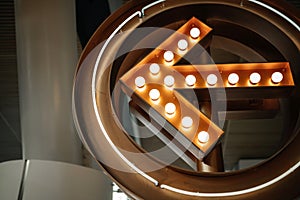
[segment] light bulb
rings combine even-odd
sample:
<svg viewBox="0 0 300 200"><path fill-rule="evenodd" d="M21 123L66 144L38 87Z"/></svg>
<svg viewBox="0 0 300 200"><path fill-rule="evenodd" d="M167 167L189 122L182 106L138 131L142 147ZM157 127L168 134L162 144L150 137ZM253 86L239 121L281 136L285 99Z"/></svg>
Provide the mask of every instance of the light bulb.
<svg viewBox="0 0 300 200"><path fill-rule="evenodd" d="M188 86L193 86L196 82L196 77L193 75L188 75L187 77L186 75L185 81Z"/></svg>
<svg viewBox="0 0 300 200"><path fill-rule="evenodd" d="M252 84L256 84L260 82L261 78L260 74L256 72L255 72L251 74L250 77L250 81Z"/></svg>
<svg viewBox="0 0 300 200"><path fill-rule="evenodd" d="M179 40L177 46L178 44L178 48L182 51L186 50L188 46L188 42L184 39L180 39L182 40Z"/></svg>
<svg viewBox="0 0 300 200"><path fill-rule="evenodd" d="M198 140L200 143L204 143L208 142L209 138L209 136L208 132L204 131L200 131L202 132L199 132L198 136Z"/></svg>
<svg viewBox="0 0 300 200"><path fill-rule="evenodd" d="M141 76L138 76L135 80L135 85L139 88L140 88L144 87L145 83L145 79Z"/></svg>
<svg viewBox="0 0 300 200"><path fill-rule="evenodd" d="M193 119L191 117L187 116L186 116L182 118L181 123L184 128L190 128L193 124Z"/></svg>
<svg viewBox="0 0 300 200"><path fill-rule="evenodd" d="M150 72L154 75L157 75L160 71L160 66L156 63L152 63L149 68Z"/></svg>
<svg viewBox="0 0 300 200"><path fill-rule="evenodd" d="M209 85L212 86L216 84L218 80L217 76L214 74L210 74L208 75L206 80Z"/></svg>
<svg viewBox="0 0 300 200"><path fill-rule="evenodd" d="M274 72L271 77L272 82L278 84L276 83L280 83L283 79L283 74L280 72Z"/></svg>
<svg viewBox="0 0 300 200"><path fill-rule="evenodd" d="M238 83L239 79L239 78L238 74L234 73L231 73L228 77L228 82L232 85L234 85Z"/></svg>
<svg viewBox="0 0 300 200"><path fill-rule="evenodd" d="M174 85L175 81L174 77L170 75L167 75L164 79L164 84L169 87L172 87Z"/></svg>
<svg viewBox="0 0 300 200"><path fill-rule="evenodd" d="M193 27L190 31L190 35L193 39L197 39L200 35L200 29L196 27Z"/></svg>
<svg viewBox="0 0 300 200"><path fill-rule="evenodd" d="M171 103L167 103L165 106L165 111L167 114L171 114L175 113L176 108L175 104Z"/></svg>
<svg viewBox="0 0 300 200"><path fill-rule="evenodd" d="M149 93L150 98L154 101L159 99L160 95L160 94L159 90L155 89L151 89Z"/></svg>
<svg viewBox="0 0 300 200"><path fill-rule="evenodd" d="M165 51L164 56L165 61L170 62L174 59L174 53L171 51Z"/></svg>

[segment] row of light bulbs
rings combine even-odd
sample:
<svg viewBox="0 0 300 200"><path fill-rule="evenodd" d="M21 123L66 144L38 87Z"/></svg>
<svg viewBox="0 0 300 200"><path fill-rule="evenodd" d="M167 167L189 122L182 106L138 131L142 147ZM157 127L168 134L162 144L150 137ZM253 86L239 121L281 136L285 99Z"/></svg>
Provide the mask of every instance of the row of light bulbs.
<svg viewBox="0 0 300 200"><path fill-rule="evenodd" d="M181 123L182 126L187 129L193 126L193 120L190 116L186 116L182 118ZM165 105L165 111L168 115L172 115L175 113L176 109L176 105L173 103L170 102ZM149 93L149 96L152 101L157 101L160 97L160 93L158 89L151 89ZM202 132L198 133L198 138L199 142L204 143L208 142L209 138L209 134L205 131L200 131Z"/></svg>
<svg viewBox="0 0 300 200"><path fill-rule="evenodd" d="M178 49L181 51L185 51L188 47L188 41L184 39L180 39L177 44ZM165 51L163 56L165 61L168 62L169 62L173 61L174 57L175 57L173 52L168 50L169 51ZM200 32L201 33L199 28L195 27L193 27L190 31L190 35L192 39L196 39L200 36Z"/></svg>
<svg viewBox="0 0 300 200"><path fill-rule="evenodd" d="M176 106L174 103L170 102L166 104L164 108L165 108L165 113L171 116L176 113ZM182 126L187 129L193 126L193 120L190 116L186 116L182 118L181 123ZM149 92L149 96L151 100L155 102L159 100L160 96L160 91L157 89L151 89ZM209 139L209 134L205 131L200 131L202 132L198 133L198 138L199 142L204 143L206 143Z"/></svg>
<svg viewBox="0 0 300 200"><path fill-rule="evenodd" d="M280 72L274 72L271 77L272 82L276 84L281 82L283 79L283 74ZM250 76L250 82L251 84L255 84L259 83L261 79L261 75L257 72L253 72ZM213 86L217 83L218 79L218 77L214 74L209 74L206 80L208 85ZM228 77L228 80L229 84L233 85L237 84L239 80L239 76L235 73L231 73ZM188 48L188 44L187 40L183 39L182 39L178 41L177 45L179 50L184 51ZM173 61L174 57L175 57L173 52L168 50L169 51L165 51L163 56L165 61L169 62ZM196 27L193 27L190 31L190 35L193 39L197 39L200 35L200 29ZM159 73L160 69L159 65L156 63L154 63L150 65L150 71L153 75L157 75ZM193 75L188 75L185 79L187 85L189 86L193 86L196 82L196 77ZM170 76L165 77L164 81L165 85L169 87L173 86L174 82L174 77L169 75Z"/></svg>
<svg viewBox="0 0 300 200"><path fill-rule="evenodd" d="M250 83L254 85L259 83L261 80L261 75L257 72L252 72L249 77ZM276 71L271 75L271 79L273 83L277 84L281 82L283 79L283 74L280 72ZM209 74L206 79L206 81L209 86L213 86L217 83L218 79L218 77L214 74ZM229 74L228 79L229 84L234 85L236 85L239 81L239 75L236 73L233 73ZM195 85L196 83L196 77L193 75L188 75L185 77L185 81L186 85L191 87ZM169 87L171 87L174 85L175 81L174 77L170 75L167 75L164 79L164 84ZM150 71L153 75L157 75L159 73L160 69L159 65L155 63L150 65ZM145 79L141 76L140 76L136 78L135 83L137 87L142 88L145 84Z"/></svg>
<svg viewBox="0 0 300 200"><path fill-rule="evenodd" d="M186 116L182 118L181 123L182 127L186 129L191 128L193 124L193 120L190 116ZM165 111L168 115L173 116L171 115L175 114L176 109L176 105L170 102L165 105ZM198 133L198 140L200 143L204 143L208 142L209 138L209 134L205 131L202 131ZM157 101L160 97L160 91L157 89L151 89L149 92L149 96L152 101ZM158 75L160 71L160 67L157 63L153 63L149 66L149 70L152 75ZM188 48L188 44L187 40L183 39L180 39L177 44L178 49L182 51L184 51ZM174 85L175 81L174 77L170 75L167 75L164 79L164 84L169 87L171 87ZM139 76L135 79L135 84L138 88L142 88L144 87L146 82L144 78L145 77ZM165 61L169 62L173 61L174 57L174 53L171 51L165 51L163 56ZM198 27L193 27L190 31L190 35L193 39L197 39L200 35L200 31ZM186 79L186 81L189 86L191 81L195 83L196 81L195 77L194 77L195 80L191 80L194 78L188 75Z"/></svg>
<svg viewBox="0 0 300 200"><path fill-rule="evenodd" d="M187 129L193 126L193 119L189 116L184 116L181 120L182 127ZM261 80L261 76L258 72L254 72L250 74L249 79L250 83L254 85L259 83ZM271 75L271 79L273 83L278 84L283 80L283 73L276 71ZM209 86L213 86L217 84L218 80L218 76L212 73L206 77L206 81ZM174 103L169 102L165 106L165 111L168 115L172 116L176 112L176 107ZM239 75L236 73L230 73L228 77L228 83L231 85L236 85L239 81ZM191 87L195 85L197 80L194 75L190 74L185 77L185 82L187 86ZM198 140L200 143L204 143L208 142L209 138L209 134L205 131L198 132ZM160 97L160 91L157 89L150 89L149 96L152 101L157 101ZM156 63L152 63L149 68L150 73L154 76L159 74L160 70L160 66ZM178 50L185 51L188 47L188 41L184 39L180 39L177 44ZM167 87L171 87L174 85L175 81L174 77L170 75L166 75L164 79L164 83ZM164 52L163 57L166 62L170 62L174 60L174 53L168 50ZM143 88L146 83L145 79L141 76L138 76L135 80L135 85L139 88ZM197 39L200 35L200 29L194 26L190 31L190 35L192 39Z"/></svg>

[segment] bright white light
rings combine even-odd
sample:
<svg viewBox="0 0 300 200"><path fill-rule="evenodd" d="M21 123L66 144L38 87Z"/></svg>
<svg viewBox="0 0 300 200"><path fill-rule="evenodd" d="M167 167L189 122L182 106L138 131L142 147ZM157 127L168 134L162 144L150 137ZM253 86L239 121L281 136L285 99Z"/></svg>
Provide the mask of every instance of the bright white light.
<svg viewBox="0 0 300 200"><path fill-rule="evenodd" d="M175 113L176 109L176 108L175 104L171 103L167 103L165 106L165 111L167 114L171 114Z"/></svg>
<svg viewBox="0 0 300 200"><path fill-rule="evenodd" d="M272 11L280 16L286 20L290 23L299 31L300 31L300 27L295 22L285 15L272 7L268 5L263 3L256 0L247 0L254 3L255 3L264 7Z"/></svg>
<svg viewBox="0 0 300 200"><path fill-rule="evenodd" d="M250 77L250 81L252 84L256 84L260 82L261 78L260 74L256 72L255 72L251 74Z"/></svg>
<svg viewBox="0 0 300 200"><path fill-rule="evenodd" d="M187 116L186 116L182 118L181 123L184 128L190 128L193 124L193 119L191 117Z"/></svg>
<svg viewBox="0 0 300 200"><path fill-rule="evenodd" d="M160 71L160 66L156 63L152 63L149 68L150 72L154 75L157 75Z"/></svg>
<svg viewBox="0 0 300 200"><path fill-rule="evenodd" d="M187 77L186 75L185 81L188 86L193 86L196 82L196 77L193 75L188 75Z"/></svg>
<svg viewBox="0 0 300 200"><path fill-rule="evenodd" d="M274 72L271 77L273 83L280 83L283 79L283 74L280 72Z"/></svg>
<svg viewBox="0 0 300 200"><path fill-rule="evenodd" d="M156 100L158 100L160 96L160 94L159 90L155 89L151 89L149 93L150 98L155 101Z"/></svg>
<svg viewBox="0 0 300 200"><path fill-rule="evenodd" d="M242 190L229 192L211 193L204 193L188 191L172 187L168 185L161 184L160 187L163 189L167 189L171 191L176 192L180 194L191 195L189 196L208 197L225 197L232 196L241 195L253 192L266 188L275 183L281 180L286 177L292 173L296 170L297 170L300 165L300 161L297 163L288 170L279 176L271 180L260 185Z"/></svg>
<svg viewBox="0 0 300 200"><path fill-rule="evenodd" d="M183 51L187 49L188 45L188 42L184 39L182 39L178 41L178 45L177 43L179 49Z"/></svg>
<svg viewBox="0 0 300 200"><path fill-rule="evenodd" d="M141 76L138 76L135 80L135 85L139 88L140 88L144 87L145 83L145 79Z"/></svg>
<svg viewBox="0 0 300 200"><path fill-rule="evenodd" d="M132 19L137 16L142 16L141 12L137 11L122 22L114 31L109 37L104 44L103 47L98 55L96 62L94 66L93 74L92 79L92 96L94 115L95 113L100 128L106 139L114 151L125 163L135 171L146 179L153 183L157 186L159 185L159 182L150 176L140 169L138 168L124 156L114 144L110 138L106 130L100 117L96 99L96 74L99 64L100 60L103 55L104 51L107 47L109 43L119 30ZM30 162L31 161L26 162L29 164Z"/></svg>
<svg viewBox="0 0 300 200"><path fill-rule="evenodd" d="M239 79L239 78L238 74L234 73L231 73L228 77L228 82L232 85L234 85L238 83Z"/></svg>
<svg viewBox="0 0 300 200"><path fill-rule="evenodd" d="M164 57L165 61L170 62L174 59L174 53L171 51L167 51L164 53Z"/></svg>
<svg viewBox="0 0 300 200"><path fill-rule="evenodd" d="M210 74L207 76L207 80L206 80L209 85L212 86L216 84L218 80L217 76L214 74Z"/></svg>
<svg viewBox="0 0 300 200"><path fill-rule="evenodd" d="M169 87L172 87L174 85L175 81L174 77L170 75L167 75L164 79L164 84Z"/></svg>
<svg viewBox="0 0 300 200"><path fill-rule="evenodd" d="M209 134L205 131L201 131L198 135L198 138L199 142L204 143L208 142L209 138Z"/></svg>
<svg viewBox="0 0 300 200"><path fill-rule="evenodd" d="M194 39L198 38L200 35L200 29L196 27L195 27L191 29L190 32L190 36Z"/></svg>

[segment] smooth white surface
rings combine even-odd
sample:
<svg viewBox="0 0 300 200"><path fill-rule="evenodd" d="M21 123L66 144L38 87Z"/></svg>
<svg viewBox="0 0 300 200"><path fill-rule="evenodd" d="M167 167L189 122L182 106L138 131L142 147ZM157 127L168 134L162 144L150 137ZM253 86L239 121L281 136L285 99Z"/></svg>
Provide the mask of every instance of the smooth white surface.
<svg viewBox="0 0 300 200"><path fill-rule="evenodd" d="M110 180L100 171L68 163L50 161L30 160L28 166L27 174L24 180L24 187L23 200L81 200L86 199L91 200L108 199L112 199L112 186Z"/></svg>
<svg viewBox="0 0 300 200"><path fill-rule="evenodd" d="M154 75L157 75L160 71L160 66L156 63L152 63L149 68L150 72Z"/></svg>
<svg viewBox="0 0 300 200"><path fill-rule="evenodd" d="M141 76L138 76L135 80L135 85L139 88L140 88L144 87L145 83L145 79Z"/></svg>
<svg viewBox="0 0 300 200"><path fill-rule="evenodd" d="M201 131L198 135L198 138L199 142L204 143L208 142L209 138L209 134L205 131Z"/></svg>
<svg viewBox="0 0 300 200"><path fill-rule="evenodd" d="M164 57L165 61L170 62L174 59L174 53L171 51L168 51L164 52Z"/></svg>
<svg viewBox="0 0 300 200"><path fill-rule="evenodd" d="M200 29L196 27L193 27L190 31L190 36L194 39L198 38L200 35Z"/></svg>
<svg viewBox="0 0 300 200"><path fill-rule="evenodd" d="M17 200L18 198L19 191L22 178L23 167L24 165L24 160L14 160L16 161L11 161L0 163L0 199L3 200Z"/></svg>
<svg viewBox="0 0 300 200"><path fill-rule="evenodd" d="M164 84L169 87L172 87L174 85L175 81L174 77L170 75L167 75L164 79Z"/></svg>
<svg viewBox="0 0 300 200"><path fill-rule="evenodd" d="M75 0L66 0L62 1L58 0L47 1L25 0L27 1L16 0L15 5L16 33L17 49L18 77L20 100L20 117L22 138L23 156L24 159L37 159L54 160L75 163L82 163L81 150L81 144L74 128L72 112L72 97L73 81L78 58L76 40L77 42L76 28L75 5Z"/></svg>
<svg viewBox="0 0 300 200"><path fill-rule="evenodd" d="M190 128L193 124L193 119L191 117L187 116L186 116L182 118L181 123L184 128Z"/></svg>
<svg viewBox="0 0 300 200"><path fill-rule="evenodd" d="M158 89L151 89L149 93L150 98L154 101L159 99L160 95L160 93Z"/></svg>
<svg viewBox="0 0 300 200"><path fill-rule="evenodd" d="M206 80L208 84L208 85L213 86L217 83L218 79L216 75L214 74L210 74L207 76L207 80Z"/></svg>
<svg viewBox="0 0 300 200"><path fill-rule="evenodd" d="M283 74L280 72L274 72L271 77L272 81L272 82L276 83L280 83L283 79Z"/></svg>
<svg viewBox="0 0 300 200"><path fill-rule="evenodd" d="M176 110L176 108L175 104L171 103L167 103L165 106L165 112L168 114L174 114Z"/></svg>
<svg viewBox="0 0 300 200"><path fill-rule="evenodd" d="M252 84L256 84L260 82L261 78L260 74L256 72L255 72L251 74L250 77L250 81Z"/></svg>
<svg viewBox="0 0 300 200"><path fill-rule="evenodd" d="M238 74L234 73L230 73L232 74L229 74L228 78L228 82L232 85L234 85L238 83L239 79L239 78Z"/></svg>
<svg viewBox="0 0 300 200"><path fill-rule="evenodd" d="M196 77L193 75L188 75L187 77L186 75L185 81L188 86L193 86L196 82Z"/></svg>
<svg viewBox="0 0 300 200"><path fill-rule="evenodd" d="M178 45L179 50L183 51L187 49L188 45L188 42L184 39L180 39L182 40L179 40L177 45Z"/></svg>

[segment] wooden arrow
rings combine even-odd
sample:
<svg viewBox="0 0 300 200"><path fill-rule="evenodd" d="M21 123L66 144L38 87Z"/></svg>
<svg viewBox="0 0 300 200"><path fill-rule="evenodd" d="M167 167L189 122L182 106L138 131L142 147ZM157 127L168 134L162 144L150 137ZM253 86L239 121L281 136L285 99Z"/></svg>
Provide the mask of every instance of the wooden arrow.
<svg viewBox="0 0 300 200"><path fill-rule="evenodd" d="M285 62L269 63L219 64L195 65L174 65L182 58L196 45L211 34L212 29L197 19L193 17L139 62L134 67L121 77L122 87L123 91L139 106L153 118L159 124L188 149L197 159L202 160L214 147L218 142L223 134L223 131L197 108L188 101L178 90L193 90L200 94L200 92L195 90L201 90L208 94L207 89L219 91L220 90L233 91L233 95L227 96L230 98L238 98L243 96L238 94L240 89L247 89L251 88L256 90L259 88L262 92L259 94L261 98L266 92L262 89L271 87L276 88L293 87L294 85L289 63ZM255 95L250 90L249 97ZM274 92L274 95L278 97L279 92ZM203 95L203 99L210 95Z"/></svg>

